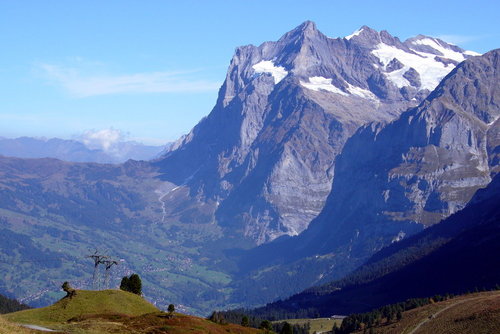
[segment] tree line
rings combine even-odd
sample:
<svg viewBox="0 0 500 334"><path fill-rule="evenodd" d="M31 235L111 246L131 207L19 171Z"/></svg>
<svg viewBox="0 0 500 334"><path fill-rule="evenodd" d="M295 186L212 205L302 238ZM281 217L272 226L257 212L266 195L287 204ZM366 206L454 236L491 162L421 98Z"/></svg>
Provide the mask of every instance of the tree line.
<svg viewBox="0 0 500 334"><path fill-rule="evenodd" d="M0 314L2 314L14 312L23 310L31 308L29 306L21 303L14 299L11 299L6 297L2 295L0 295Z"/></svg>
<svg viewBox="0 0 500 334"><path fill-rule="evenodd" d="M214 311L207 319L218 324L225 324L229 323L238 324L247 327L251 327L260 329L267 333L292 334L308 334L310 329L309 324L300 325L296 324L292 325L286 321L278 322L272 322L266 319L262 319L254 316L248 315L241 309L237 310L227 311L222 312L218 311Z"/></svg>

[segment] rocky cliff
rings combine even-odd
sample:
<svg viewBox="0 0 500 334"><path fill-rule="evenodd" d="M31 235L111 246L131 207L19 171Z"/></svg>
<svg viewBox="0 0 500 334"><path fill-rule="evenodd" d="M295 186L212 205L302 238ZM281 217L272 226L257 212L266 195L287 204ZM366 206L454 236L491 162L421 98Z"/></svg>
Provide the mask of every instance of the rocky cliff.
<svg viewBox="0 0 500 334"><path fill-rule="evenodd" d="M433 38L418 36L403 42L385 31L377 32L365 26L349 37L332 39L322 34L312 22L305 22L275 42L267 42L257 47L251 45L238 48L231 62L217 102L211 113L173 147L158 163L162 168L165 179L180 186L176 192L164 197L165 205L182 218L184 209L175 204L190 202L188 218L209 222L216 222L232 233L246 237L259 245L283 235L297 235L306 229L309 223L320 212L331 189L336 158L347 140L360 126L372 122L387 122L392 120L408 107L417 105L459 61L471 57L472 53ZM204 209L196 213L201 202Z"/></svg>

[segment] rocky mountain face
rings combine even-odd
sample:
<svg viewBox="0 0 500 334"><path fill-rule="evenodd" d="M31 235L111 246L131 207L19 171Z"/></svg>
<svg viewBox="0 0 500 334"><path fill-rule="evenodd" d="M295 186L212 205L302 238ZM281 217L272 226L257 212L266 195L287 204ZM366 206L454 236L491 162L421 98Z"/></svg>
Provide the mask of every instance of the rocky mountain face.
<svg viewBox="0 0 500 334"><path fill-rule="evenodd" d="M396 120L384 127L368 126L361 129L349 140L336 164L336 179L330 196L321 215L307 233L307 238L325 237L329 239L339 239L338 235L343 234L350 241L351 253L365 253L401 238L412 231L414 225L428 226L438 222L465 206L478 188L486 187L498 170L497 156L500 108L499 59L500 52L496 50L462 63L447 76L439 85L419 106L404 113ZM336 243L326 242L330 247Z"/></svg>
<svg viewBox="0 0 500 334"><path fill-rule="evenodd" d="M323 210L304 232L297 237L277 241L251 250L240 263L247 273L239 282L244 287L249 277L259 277L252 283L255 287L248 299L259 298L265 294L269 300L288 294L302 284L303 288L342 277L384 246L398 241L442 220L465 206L477 189L487 186L498 170L498 134L500 110L498 102L500 98L498 62L500 51L496 50L479 57L475 57L458 65L419 106L408 110L397 119L386 125L368 125L361 128L347 141L341 154L337 157L332 191L328 197ZM296 283L284 285L283 292L266 289L270 282L280 280ZM307 274L302 271L308 267Z"/></svg>
<svg viewBox="0 0 500 334"><path fill-rule="evenodd" d="M156 158L166 150L167 146L150 146L141 144L136 142L126 141L115 143L108 150L88 148L84 143L74 140L67 140L56 138L52 138L47 140L28 137L20 137L18 138L0 138L0 155L21 158L54 158L66 161L78 162L117 163L122 163L130 159L137 160L150 160Z"/></svg>
<svg viewBox="0 0 500 334"><path fill-rule="evenodd" d="M306 229L310 221L319 214L331 189L337 156L341 151L347 139L362 125L372 122L389 122L410 106L415 106L460 62L473 54L439 40L423 36L419 36L402 42L385 31L377 32L365 26L349 37L333 39L321 34L312 22L306 22L274 42L267 42L257 47L251 45L237 48L215 106L211 113L183 138L158 162L166 179L179 185L177 192L164 197L165 206L182 216L184 211L189 210L188 218L208 222L215 221L228 231L260 244L284 235L297 235ZM178 207L179 202L191 202L187 209ZM197 210L201 202L204 210Z"/></svg>

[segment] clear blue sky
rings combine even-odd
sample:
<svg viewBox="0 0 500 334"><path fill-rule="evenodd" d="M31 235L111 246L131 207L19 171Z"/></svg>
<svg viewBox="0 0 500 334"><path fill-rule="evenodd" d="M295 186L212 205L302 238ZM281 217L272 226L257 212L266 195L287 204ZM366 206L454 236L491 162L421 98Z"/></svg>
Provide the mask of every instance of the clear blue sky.
<svg viewBox="0 0 500 334"><path fill-rule="evenodd" d="M221 1L101 1L32 1L2 0L0 6L0 137L35 136L72 138L86 131L113 128L121 131L130 138L155 144L170 141L189 131L201 118L209 113L216 101L218 87L222 84L230 60L236 46L274 40L306 20L314 20L321 31L331 37L344 37L365 24L377 30L386 30L402 39L421 34L441 37L464 48L482 53L500 46L500 1L361 1L292 1L231 0Z"/></svg>

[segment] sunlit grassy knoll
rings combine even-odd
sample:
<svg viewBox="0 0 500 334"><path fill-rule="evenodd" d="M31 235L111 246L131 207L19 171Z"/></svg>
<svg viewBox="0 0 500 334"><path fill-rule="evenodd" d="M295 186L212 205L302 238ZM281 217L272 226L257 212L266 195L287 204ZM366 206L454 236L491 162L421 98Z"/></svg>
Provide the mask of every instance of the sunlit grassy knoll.
<svg viewBox="0 0 500 334"><path fill-rule="evenodd" d="M131 293L119 290L90 291L78 290L76 295L72 298L64 298L50 306L42 308L26 310L5 315L5 319L18 323L22 323L42 325L49 325L55 323L62 323L72 319L91 314L98 314L102 315L109 314L122 314L128 316L136 316L153 312L159 312L157 308L139 296Z"/></svg>
<svg viewBox="0 0 500 334"><path fill-rule="evenodd" d="M118 290L92 291L86 291L78 290L76 295L72 298L64 298L51 306L37 309L33 309L7 314L0 320L4 322L5 326L0 321L0 334L35 333L39 332L21 329L15 324L34 324L67 333L78 334L99 334L118 333L123 334L160 333L179 334L183 333L202 334L248 334L261 332L255 329L232 324L222 325L214 323L205 319L176 313L172 315L161 311L138 295Z"/></svg>

